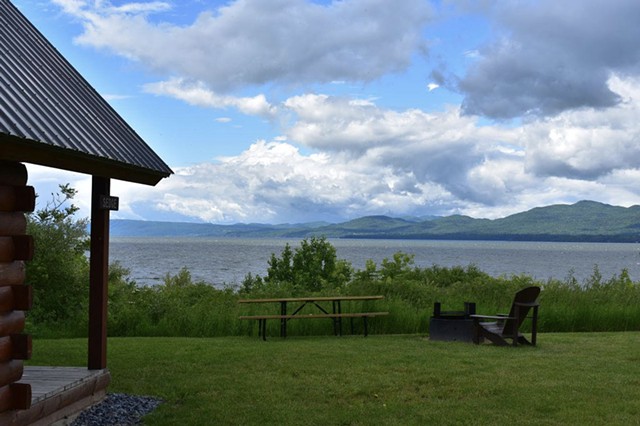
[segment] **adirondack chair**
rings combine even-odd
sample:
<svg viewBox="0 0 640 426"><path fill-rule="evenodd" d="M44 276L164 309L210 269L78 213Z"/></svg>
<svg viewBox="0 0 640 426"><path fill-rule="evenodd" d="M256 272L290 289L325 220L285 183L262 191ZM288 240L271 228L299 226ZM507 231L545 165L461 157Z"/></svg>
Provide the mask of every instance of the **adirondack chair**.
<svg viewBox="0 0 640 426"><path fill-rule="evenodd" d="M474 343L478 344L485 338L497 345L502 346L508 345L507 339L512 339L512 346L517 346L518 343L531 345L535 346L537 334L538 304L536 300L540 292L540 287L531 286L523 289L517 292L508 315L500 314L494 316L478 315L471 315L474 321ZM532 320L531 341L527 340L518 330L531 310L533 311ZM482 320L494 320L491 322L482 322Z"/></svg>

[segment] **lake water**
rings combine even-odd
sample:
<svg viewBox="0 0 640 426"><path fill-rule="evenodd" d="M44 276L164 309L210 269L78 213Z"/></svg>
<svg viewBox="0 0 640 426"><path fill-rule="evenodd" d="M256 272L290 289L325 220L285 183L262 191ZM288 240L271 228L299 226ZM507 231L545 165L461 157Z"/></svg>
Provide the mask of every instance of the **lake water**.
<svg viewBox="0 0 640 426"><path fill-rule="evenodd" d="M565 279L571 272L580 281L590 277L596 264L604 278L609 278L626 268L634 281L640 280L640 244L477 241L389 240L368 240L336 239L329 241L336 247L338 257L349 261L357 269L364 269L366 260L371 259L379 266L384 258L390 258L398 251L414 254L416 266L427 267L436 264L442 266L465 266L473 264L493 276L520 274L524 273L541 280L550 278ZM151 285L161 282L166 273L177 274L183 266L190 270L193 280L202 280L217 286L241 283L247 273L266 275L268 260L273 252L279 256L287 241L294 249L301 240L220 238L198 238L113 237L110 242L110 261L118 261L131 271L131 278L141 285Z"/></svg>

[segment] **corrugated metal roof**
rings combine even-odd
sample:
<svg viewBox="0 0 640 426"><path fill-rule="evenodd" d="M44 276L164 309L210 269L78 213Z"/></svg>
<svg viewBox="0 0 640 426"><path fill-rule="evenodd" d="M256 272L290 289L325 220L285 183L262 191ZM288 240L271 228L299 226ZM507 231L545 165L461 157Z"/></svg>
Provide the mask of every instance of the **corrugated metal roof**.
<svg viewBox="0 0 640 426"><path fill-rule="evenodd" d="M72 152L75 158L86 155L88 159L103 160L115 165L121 164L131 169L142 168L166 177L173 172L166 164L21 13L7 0L0 0L0 133L37 142Z"/></svg>

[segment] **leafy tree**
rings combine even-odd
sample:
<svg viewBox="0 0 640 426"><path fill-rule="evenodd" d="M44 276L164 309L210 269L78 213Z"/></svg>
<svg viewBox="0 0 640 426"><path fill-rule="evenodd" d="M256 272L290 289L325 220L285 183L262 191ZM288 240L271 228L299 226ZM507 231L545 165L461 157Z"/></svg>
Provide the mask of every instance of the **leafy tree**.
<svg viewBox="0 0 640 426"><path fill-rule="evenodd" d="M264 281L260 275L254 275L250 272L245 275L245 276L241 284L239 291L240 294L249 294L258 289L262 289L264 286Z"/></svg>
<svg viewBox="0 0 640 426"><path fill-rule="evenodd" d="M294 282L293 257L293 253L289 244L287 243L279 258L273 252L268 262L269 268L268 267L267 281L274 282Z"/></svg>
<svg viewBox="0 0 640 426"><path fill-rule="evenodd" d="M394 253L392 261L386 258L382 260L382 267L380 271L381 277L384 279L394 278L403 274L410 273L413 269L415 255L404 253L400 251L395 253Z"/></svg>
<svg viewBox="0 0 640 426"><path fill-rule="evenodd" d="M265 281L269 284L290 284L299 289L306 291L317 292L326 289L334 290L345 286L351 278L353 270L349 262L337 259L336 248L324 237L313 237L309 239L302 240L301 245L292 252L288 243L283 250L280 257L272 254L269 264L268 272Z"/></svg>
<svg viewBox="0 0 640 426"><path fill-rule="evenodd" d="M32 323L53 323L78 318L78 314L86 311L89 282L89 263L85 254L89 247L89 237L87 229L88 219L78 219L74 217L79 208L70 201L78 194L76 190L67 185L59 185L59 193L52 194L52 198L45 207L27 216L27 233L34 238L35 251L33 261L27 262L26 269L27 282L34 287L34 302L33 309L29 314Z"/></svg>

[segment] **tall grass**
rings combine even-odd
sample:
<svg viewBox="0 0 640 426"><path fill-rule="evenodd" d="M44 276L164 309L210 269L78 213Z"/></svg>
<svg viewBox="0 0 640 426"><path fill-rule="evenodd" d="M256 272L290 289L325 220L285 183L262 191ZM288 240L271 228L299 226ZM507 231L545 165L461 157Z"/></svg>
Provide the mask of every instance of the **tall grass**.
<svg viewBox="0 0 640 426"><path fill-rule="evenodd" d="M525 286L541 286L539 328L541 332L624 331L640 330L640 283L632 281L625 270L605 280L596 268L587 280L579 283L572 275L563 280L538 281L526 275L493 277L472 266L447 268L438 266L419 268L413 266L411 257L398 256L379 267L370 263L364 271L356 271L348 284L338 289L326 290L314 295L384 295L381 301L351 302L342 306L344 312L389 311L389 316L369 319L370 334L426 334L434 302L441 302L443 310L461 310L465 301L476 303L478 313L489 314L508 312L514 293ZM238 304L239 298L254 298L309 295L298 288L288 285L269 285L241 293L233 288L218 289L203 282L194 282L186 269L175 275L167 275L162 284L151 287L140 287L130 280L127 271L116 264L111 270L108 331L111 336L182 336L201 337L257 335L256 321L238 320L239 315L278 313L278 304ZM37 337L78 337L86 335L86 315L68 323L28 324L29 331ZM288 330L290 335L328 335L334 333L330 320L289 321ZM279 335L279 323L271 320L268 324L268 336ZM362 322L357 318L353 324L355 333L362 333ZM344 331L350 331L349 322L345 321Z"/></svg>

